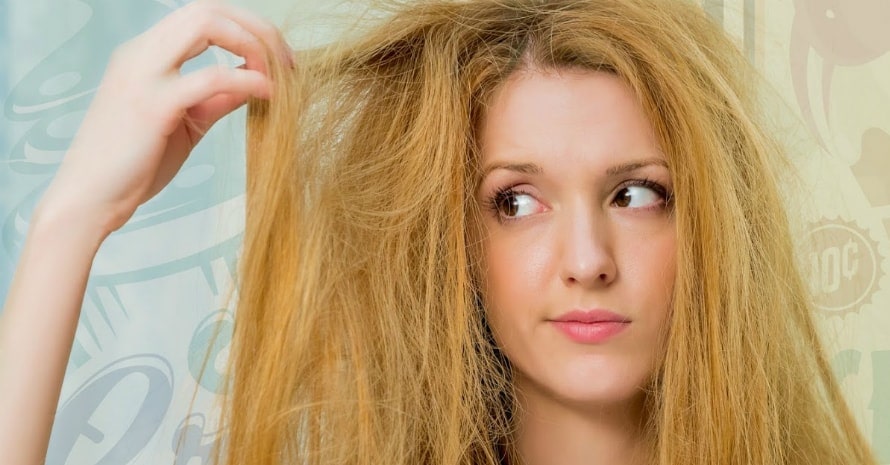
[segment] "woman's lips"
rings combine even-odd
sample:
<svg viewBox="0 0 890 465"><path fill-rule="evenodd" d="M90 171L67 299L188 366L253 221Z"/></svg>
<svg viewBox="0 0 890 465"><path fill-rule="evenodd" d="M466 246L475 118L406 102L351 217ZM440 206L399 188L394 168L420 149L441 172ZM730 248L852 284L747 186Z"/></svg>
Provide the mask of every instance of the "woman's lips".
<svg viewBox="0 0 890 465"><path fill-rule="evenodd" d="M597 310L574 310L549 321L559 330L575 342L587 344L595 344L604 342L627 328L632 321L628 318L606 310L595 309Z"/></svg>

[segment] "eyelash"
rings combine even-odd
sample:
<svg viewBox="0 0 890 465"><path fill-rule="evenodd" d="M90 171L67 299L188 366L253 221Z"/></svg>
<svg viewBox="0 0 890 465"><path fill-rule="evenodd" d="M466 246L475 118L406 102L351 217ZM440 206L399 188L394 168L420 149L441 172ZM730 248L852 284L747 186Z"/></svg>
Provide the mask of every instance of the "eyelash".
<svg viewBox="0 0 890 465"><path fill-rule="evenodd" d="M635 186L647 188L659 195L664 203L652 206L653 207L640 208L643 210L647 210L672 205L673 195L667 188L658 182L647 178L628 180L618 186L616 193L626 188Z"/></svg>
<svg viewBox="0 0 890 465"><path fill-rule="evenodd" d="M658 208L669 207L672 203L673 198L672 194L666 187L659 183L648 178L642 178L629 180L622 183L616 188L616 194L627 188L636 186L650 189L662 198L663 202L649 207L642 207L637 209L646 211ZM499 210L499 206L508 196L529 195L533 195L531 193L514 187L504 187L497 189L495 193L489 197L485 203L488 210L499 222L504 223L520 220L521 218L504 217ZM615 204L614 194L610 205Z"/></svg>
<svg viewBox="0 0 890 465"><path fill-rule="evenodd" d="M517 218L504 217L501 213L499 206L508 196L529 195L533 195L528 192L514 187L503 187L497 189L495 193L486 201L487 208L499 222L503 223L517 220Z"/></svg>

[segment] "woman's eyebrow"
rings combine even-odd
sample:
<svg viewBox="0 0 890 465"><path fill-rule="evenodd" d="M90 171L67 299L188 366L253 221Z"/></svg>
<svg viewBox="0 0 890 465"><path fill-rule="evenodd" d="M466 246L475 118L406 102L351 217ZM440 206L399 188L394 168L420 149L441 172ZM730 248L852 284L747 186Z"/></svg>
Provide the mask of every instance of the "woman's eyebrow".
<svg viewBox="0 0 890 465"><path fill-rule="evenodd" d="M496 162L486 166L483 170L483 177L490 173L492 171L498 169L503 169L524 174L539 174L543 172L541 167L533 163L514 163Z"/></svg>
<svg viewBox="0 0 890 465"><path fill-rule="evenodd" d="M660 158L652 158L631 161L610 167L606 171L606 175L611 177L618 176L631 172L650 165L658 165L667 168L668 166L666 161ZM523 174L540 174L544 171L539 165L532 163L521 163L495 162L486 166L483 170L483 177L495 170L500 169L516 172Z"/></svg>
<svg viewBox="0 0 890 465"><path fill-rule="evenodd" d="M659 158L649 158L645 159L637 160L620 164L610 167L606 170L606 175L611 177L618 176L635 171L641 168L652 165L658 165L667 168L668 166L666 160Z"/></svg>

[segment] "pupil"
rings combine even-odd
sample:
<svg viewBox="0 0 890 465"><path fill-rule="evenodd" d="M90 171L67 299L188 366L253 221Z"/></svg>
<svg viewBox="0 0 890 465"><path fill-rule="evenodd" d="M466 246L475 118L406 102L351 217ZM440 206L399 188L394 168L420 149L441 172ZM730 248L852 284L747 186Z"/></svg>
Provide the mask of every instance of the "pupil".
<svg viewBox="0 0 890 465"><path fill-rule="evenodd" d="M627 189L623 189L617 197L616 202L617 206L625 207L630 204L631 197Z"/></svg>
<svg viewBox="0 0 890 465"><path fill-rule="evenodd" d="M501 204L500 206L503 213L507 216L515 216L518 211L518 202L515 195L505 195L501 200Z"/></svg>

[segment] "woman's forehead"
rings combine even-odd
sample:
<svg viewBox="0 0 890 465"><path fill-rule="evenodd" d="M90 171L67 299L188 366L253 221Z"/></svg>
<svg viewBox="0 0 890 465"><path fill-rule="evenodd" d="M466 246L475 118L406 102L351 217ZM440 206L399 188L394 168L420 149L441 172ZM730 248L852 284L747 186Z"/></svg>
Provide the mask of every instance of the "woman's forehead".
<svg viewBox="0 0 890 465"><path fill-rule="evenodd" d="M480 126L480 147L482 151L483 166L500 163L512 163L522 160L532 161L587 162L600 158L613 160L664 158L656 140L652 126L632 91L619 77L610 73L571 70L562 72L524 72L511 77L493 97Z"/></svg>

